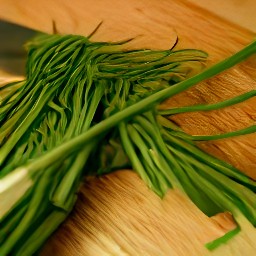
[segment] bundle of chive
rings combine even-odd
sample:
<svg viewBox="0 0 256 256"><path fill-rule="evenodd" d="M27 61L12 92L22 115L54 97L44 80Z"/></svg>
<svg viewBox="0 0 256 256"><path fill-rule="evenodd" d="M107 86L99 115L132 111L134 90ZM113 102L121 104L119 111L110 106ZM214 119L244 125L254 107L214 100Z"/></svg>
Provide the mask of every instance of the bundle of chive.
<svg viewBox="0 0 256 256"><path fill-rule="evenodd" d="M173 109L160 111L157 107L162 101L242 61L256 51L256 42L251 44L235 55L200 74L207 56L204 52L194 49L158 51L147 50L123 51L121 46L126 42L116 43L94 43L82 36L66 35L67 36L42 34L27 44L28 54L26 80L1 87L0 92L8 88L9 92L0 103L0 255L32 255L37 252L48 237L68 215L76 200L76 194L84 175L98 174L129 166L135 170L151 189L163 197L168 188L177 188L185 192L201 210L210 216L218 212L227 210L233 214L240 228L244 228L242 222L249 220L255 226L256 200L254 196L255 182L228 164L209 156L194 145L193 140L202 140L215 139L254 132L255 127L231 133L214 136L199 137L189 136L173 125L165 116L181 112L214 109L234 104L254 96L256 92L251 92L215 105ZM221 238L207 245L210 250L222 242ZM194 73L199 74L189 78Z"/></svg>

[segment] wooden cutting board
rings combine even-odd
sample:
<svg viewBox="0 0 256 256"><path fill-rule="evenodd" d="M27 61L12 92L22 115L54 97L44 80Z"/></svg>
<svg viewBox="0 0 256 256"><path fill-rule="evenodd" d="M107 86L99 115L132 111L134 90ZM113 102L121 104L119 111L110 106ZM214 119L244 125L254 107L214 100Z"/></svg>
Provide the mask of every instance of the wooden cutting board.
<svg viewBox="0 0 256 256"><path fill-rule="evenodd" d="M204 244L222 235L228 230L232 229L234 225L228 214L210 219L201 212L180 192L171 190L163 200L160 199L145 187L138 177L130 171L122 171L102 178L89 180L82 186L77 205L69 218L49 241L41 255L57 255L61 256L84 255L167 255L187 256L209 255L208 251L204 248ZM98 1L65 0L45 1L25 0L27 1L0 0L0 17L47 32L53 32L53 21L58 32L88 35L102 21L104 22L92 40L119 40L137 36L130 48L148 47L165 49L171 46L177 34L179 38L178 48L197 48L209 52L209 66L241 49L255 37L253 33L213 14L188 1L148 0L120 0ZM170 106L176 106L217 102L256 88L256 61L254 55L250 59L226 72L204 82L164 103ZM243 128L253 124L256 119L256 98L243 103L220 110L207 113L178 114L172 119L187 132L193 134L214 134ZM210 153L232 164L256 180L256 153L256 135L252 134L236 138L203 143L199 146ZM233 256L244 255L254 256L256 252L256 247L250 239L252 233L241 233L226 245L209 254L214 255L220 254Z"/></svg>

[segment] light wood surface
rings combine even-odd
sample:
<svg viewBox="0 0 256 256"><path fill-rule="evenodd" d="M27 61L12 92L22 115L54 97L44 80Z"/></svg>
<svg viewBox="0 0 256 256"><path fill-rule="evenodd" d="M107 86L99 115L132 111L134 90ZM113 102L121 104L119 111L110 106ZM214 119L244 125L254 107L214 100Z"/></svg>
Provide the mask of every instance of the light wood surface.
<svg viewBox="0 0 256 256"><path fill-rule="evenodd" d="M143 185L136 175L126 172L121 172L99 180L93 180L82 187L80 197L75 210L68 221L60 229L47 245L43 255L164 255L190 256L207 255L208 251L203 247L204 243L213 239L232 227L232 221L225 222L223 215L218 223L205 216L183 195L176 191L171 190L163 201L158 198ZM130 47L168 48L178 34L179 40L178 48L198 48L209 52L209 66L241 49L255 37L249 29L238 26L188 1L148 0L135 1L113 0L109 1L77 0L69 1L65 0L45 1L25 0L27 1L0 0L0 17L18 23L47 32L52 32L52 21L56 22L58 33L70 33L88 35L103 20L103 24L92 40L119 40L138 36ZM249 90L255 89L256 83L255 58L251 58L247 61L214 78L204 82L166 102L170 106L186 105L207 102L211 103L229 98ZM212 134L239 129L253 124L256 119L256 100L252 99L244 103L218 111L212 111L208 113L194 113L177 115L172 119L186 131L193 134ZM232 139L203 143L199 145L208 152L233 164L251 177L256 178L255 166L256 136L253 134ZM225 255L235 256L242 255L255 256L255 249L250 240L251 234L241 234L224 247ZM217 250L210 255L218 254Z"/></svg>
<svg viewBox="0 0 256 256"><path fill-rule="evenodd" d="M191 2L211 12L216 14L221 17L225 19L243 27L247 28L255 33L256 33L256 17L255 13L256 7L256 1L254 0L213 0L215 1L207 0L188 0Z"/></svg>
<svg viewBox="0 0 256 256"><path fill-rule="evenodd" d="M222 246L210 253L203 245L222 235L234 228L234 224L228 214L208 218L184 195L178 191L171 190L162 200L147 188L137 175L130 171L120 171L101 178L97 178L87 181L81 190L76 208L69 218L52 238L48 242L40 256L47 256L51 255L58 256L125 256L223 256L255 256L255 249L254 245L255 233L250 233L252 227L248 228L247 233L243 232Z"/></svg>

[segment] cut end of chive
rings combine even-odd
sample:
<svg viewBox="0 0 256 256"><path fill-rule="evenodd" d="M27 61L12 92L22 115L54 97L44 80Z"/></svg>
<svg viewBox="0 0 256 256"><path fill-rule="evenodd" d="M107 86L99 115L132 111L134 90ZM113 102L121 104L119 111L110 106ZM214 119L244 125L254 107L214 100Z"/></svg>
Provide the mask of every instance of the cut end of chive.
<svg viewBox="0 0 256 256"><path fill-rule="evenodd" d="M228 232L223 236L216 239L215 240L210 242L205 245L206 248L211 251L215 249L223 244L227 243L227 242L240 232L240 227L238 227Z"/></svg>
<svg viewBox="0 0 256 256"><path fill-rule="evenodd" d="M4 217L12 208L24 195L28 189L32 186L33 182L31 178L27 169L25 168L17 168L17 169L7 175L1 179L0 180L0 222Z"/></svg>

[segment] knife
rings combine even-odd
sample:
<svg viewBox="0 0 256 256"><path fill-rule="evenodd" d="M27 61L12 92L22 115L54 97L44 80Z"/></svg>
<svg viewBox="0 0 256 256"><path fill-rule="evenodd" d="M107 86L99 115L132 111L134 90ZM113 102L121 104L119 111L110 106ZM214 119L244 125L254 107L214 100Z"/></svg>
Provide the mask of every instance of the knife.
<svg viewBox="0 0 256 256"><path fill-rule="evenodd" d="M34 30L30 29L11 23L3 21L0 21L0 77L6 76L6 74L18 76L24 76L25 72L26 52L24 46L25 42L35 35L37 32Z"/></svg>

